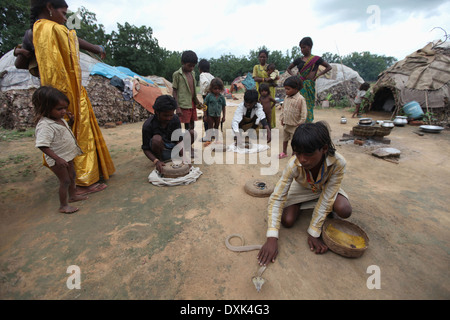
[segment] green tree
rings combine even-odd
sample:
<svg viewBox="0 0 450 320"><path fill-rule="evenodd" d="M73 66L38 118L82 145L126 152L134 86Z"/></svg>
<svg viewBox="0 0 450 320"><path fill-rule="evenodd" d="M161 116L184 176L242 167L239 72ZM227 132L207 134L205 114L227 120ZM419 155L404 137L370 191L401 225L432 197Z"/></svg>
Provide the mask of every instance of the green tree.
<svg viewBox="0 0 450 320"><path fill-rule="evenodd" d="M211 72L215 77L219 77L225 82L231 82L237 77L247 73L248 71L243 62L243 58L237 57L231 54L226 54L218 58L213 58L209 59L211 66Z"/></svg>
<svg viewBox="0 0 450 320"><path fill-rule="evenodd" d="M125 25L117 24L117 31L113 31L111 34L111 56L116 66L124 66L139 74L144 76L151 75L158 75L164 70L163 66L164 60L164 51L159 46L157 39L153 38L153 33L152 28L144 26L137 27L126 22Z"/></svg>
<svg viewBox="0 0 450 320"><path fill-rule="evenodd" d="M357 71L364 80L369 82L376 81L380 73L388 68L396 62L396 59L393 57L380 56L366 51L361 53L353 52L353 53L342 58L343 64Z"/></svg>
<svg viewBox="0 0 450 320"><path fill-rule="evenodd" d="M341 59L339 55L328 52L323 53L321 56L326 62L331 63L341 63Z"/></svg>
<svg viewBox="0 0 450 320"><path fill-rule="evenodd" d="M1 30L0 41L0 57L16 47L19 44L21 44L25 31L30 28L30 2L27 0L18 0L14 1L6 0L0 0L0 26Z"/></svg>
<svg viewBox="0 0 450 320"><path fill-rule="evenodd" d="M171 82L173 81L172 77L174 72L180 68L181 66L181 57L182 53L181 52L165 50L167 49L163 48L162 49L162 71L158 75L163 77L169 81ZM198 76L198 71L197 74Z"/></svg>
<svg viewBox="0 0 450 320"><path fill-rule="evenodd" d="M104 62L109 64L113 64L113 59L109 54L111 51L111 35L107 34L103 25L101 24L97 24L96 14L89 11L84 7L80 7L76 12L72 12L68 13L68 22L75 17L80 19L81 24L76 30L78 37L87 41L93 44L102 45L107 49L107 56Z"/></svg>

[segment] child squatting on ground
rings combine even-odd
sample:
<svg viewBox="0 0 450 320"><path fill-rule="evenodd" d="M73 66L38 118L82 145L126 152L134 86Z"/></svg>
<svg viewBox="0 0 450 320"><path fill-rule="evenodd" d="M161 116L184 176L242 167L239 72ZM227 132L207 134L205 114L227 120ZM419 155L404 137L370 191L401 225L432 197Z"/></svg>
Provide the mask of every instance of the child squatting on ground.
<svg viewBox="0 0 450 320"><path fill-rule="evenodd" d="M239 144L244 145L243 136L242 132L246 132L250 129L255 129L255 131L261 129L266 129L267 137L267 143L271 143L271 131L269 123L268 124L262 105L258 101L258 92L253 89L246 91L244 95L244 101L238 105L233 117L231 126L236 139Z"/></svg>
<svg viewBox="0 0 450 320"><path fill-rule="evenodd" d="M179 154L173 154L174 150L173 149L180 143L184 142L188 143L190 141L191 145L194 141L192 131L186 131L183 136L177 136L176 131L181 129L181 123L178 117L174 113L177 108L177 104L174 98L169 95L162 95L157 98L153 107L155 111L155 114L150 116L144 123L142 127L142 149L147 158L154 163L157 170L161 173L163 172L164 162L172 159L172 156L185 156L184 148L189 147L184 145Z"/></svg>
<svg viewBox="0 0 450 320"><path fill-rule="evenodd" d="M226 110L226 102L225 97L221 94L224 90L224 84L220 78L214 78L211 82L208 94L205 99L205 104L207 105L208 129L206 137L209 142L213 136L216 141L218 138L218 130L220 122L225 122Z"/></svg>
<svg viewBox="0 0 450 320"><path fill-rule="evenodd" d="M286 97L283 104L280 121L283 128L283 151L279 155L280 159L287 157L287 149L289 140L291 140L296 129L299 125L306 122L307 114L307 106L306 101L299 91L303 88L302 80L296 76L293 76L286 79L284 83L284 87L286 92Z"/></svg>
<svg viewBox="0 0 450 320"><path fill-rule="evenodd" d="M35 121L37 122L35 134L36 136L36 147L40 149L44 154L45 161L48 166L58 178L60 184L59 188L60 212L70 214L79 210L79 208L70 206L68 202L74 202L88 199L86 195L77 195L75 181L76 175L73 160L76 156L83 154L68 124L64 118L66 114L73 123L73 116L68 110L69 100L61 91L49 86L44 86L37 89L32 97L32 102L35 108Z"/></svg>
<svg viewBox="0 0 450 320"><path fill-rule="evenodd" d="M294 155L289 161L269 200L268 209L268 221L267 240L257 255L257 259L262 266L270 262L274 262L278 253L278 242L280 223L287 228L292 227L303 209L314 209L308 229L308 244L311 250L317 254L326 252L328 248L320 238L323 224L329 214L333 215L333 218L348 218L352 212L352 208L346 194L341 187L346 165L345 159L336 152L329 133L328 124L320 122L301 124L295 131L291 144Z"/></svg>

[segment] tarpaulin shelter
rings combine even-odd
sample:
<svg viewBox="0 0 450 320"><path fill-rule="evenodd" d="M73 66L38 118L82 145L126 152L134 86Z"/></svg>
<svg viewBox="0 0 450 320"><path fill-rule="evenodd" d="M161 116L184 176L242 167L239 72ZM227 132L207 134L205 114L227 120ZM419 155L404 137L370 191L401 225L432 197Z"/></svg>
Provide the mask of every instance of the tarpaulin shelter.
<svg viewBox="0 0 450 320"><path fill-rule="evenodd" d="M82 71L82 85L86 88L99 124L118 121L129 122L144 120L149 116L148 112L153 112L153 104L156 97L162 94L172 94L172 84L162 77L154 76L145 77L137 74L128 68L111 66L80 52L80 63ZM28 70L18 69L14 66L15 58L12 50L0 58L0 126L7 128L20 128L33 126L33 107L31 103L31 98L33 91L41 85L39 79L31 75ZM118 86L116 81L125 81L127 85ZM122 92L125 88L127 92Z"/></svg>
<svg viewBox="0 0 450 320"><path fill-rule="evenodd" d="M345 96L352 96L356 94L359 87L364 81L358 72L347 66L337 63L330 63L332 70L320 77L316 81L316 100L317 102L325 100L327 95L331 93L335 101L338 101ZM284 81L291 76L288 72L284 72L280 77L278 84L279 86L283 86ZM295 66L292 70L292 74L297 74L299 69ZM318 72L319 72L325 68L321 65ZM285 91L283 89L279 91Z"/></svg>
<svg viewBox="0 0 450 320"><path fill-rule="evenodd" d="M256 88L256 84L253 78L251 73L250 72L246 74L248 75L241 76L234 79L231 85L231 93L239 91L240 89L249 90L254 89Z"/></svg>

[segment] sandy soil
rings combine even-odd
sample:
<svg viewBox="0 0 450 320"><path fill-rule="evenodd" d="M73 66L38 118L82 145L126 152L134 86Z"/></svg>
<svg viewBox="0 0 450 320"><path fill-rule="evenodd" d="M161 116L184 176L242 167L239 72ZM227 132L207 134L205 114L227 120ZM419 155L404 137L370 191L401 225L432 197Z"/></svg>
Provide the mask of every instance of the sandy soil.
<svg viewBox="0 0 450 320"><path fill-rule="evenodd" d="M349 162L343 185L350 197L354 211L349 220L364 228L370 239L369 248L362 257L355 259L344 258L332 252L320 256L310 252L306 241L310 212L302 214L294 228L281 230L278 260L263 273L267 282L258 294L250 280L258 269L256 251L243 253L230 252L224 245L225 238L232 233L243 234L248 244L262 244L265 240L267 198L254 198L244 192L243 187L248 180L261 176L260 168L268 165L250 164L248 158L241 164L194 164L204 172L197 182L188 186L156 187L148 182L147 177L154 168L140 150L142 122L122 125L115 128L102 130L117 169L104 192L90 195L87 201L79 203L80 211L73 215L58 214L57 180L49 170L40 166L41 154L34 146L33 137L9 142L0 142L0 198L2 209L0 215L0 299L288 299L450 299L449 267L450 263L450 245L448 205L450 166L450 131L419 136L417 126L395 127L389 137L392 146L402 151L398 165L372 156L371 150L385 145L363 146L338 141L357 121L348 110L316 110L316 120L327 120L332 128L332 135L338 150ZM67 270L70 265L79 266L81 273L81 289L69 290L66 283L70 275ZM381 289L368 289L367 282L372 273L367 270L374 265L380 268ZM263 178L275 183L288 160L282 159L276 174ZM229 128L235 107L228 107L225 128ZM389 118L389 114L370 113L374 120ZM348 124L340 124L341 115L347 115ZM201 151L201 144L197 142L196 149Z"/></svg>

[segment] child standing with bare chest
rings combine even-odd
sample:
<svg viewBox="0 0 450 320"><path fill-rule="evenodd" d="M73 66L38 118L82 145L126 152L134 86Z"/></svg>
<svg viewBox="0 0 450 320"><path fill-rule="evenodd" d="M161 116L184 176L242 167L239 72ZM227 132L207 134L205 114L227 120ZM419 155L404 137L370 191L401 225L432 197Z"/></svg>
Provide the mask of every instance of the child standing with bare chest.
<svg viewBox="0 0 450 320"><path fill-rule="evenodd" d="M264 112L267 120L272 129L273 128L271 124L272 122L272 111L275 106L276 102L274 98L270 95L270 89L269 85L263 83L259 86L259 90L260 96L259 102L263 107Z"/></svg>

